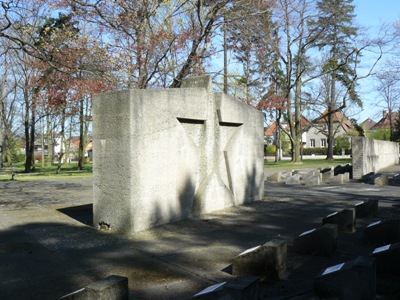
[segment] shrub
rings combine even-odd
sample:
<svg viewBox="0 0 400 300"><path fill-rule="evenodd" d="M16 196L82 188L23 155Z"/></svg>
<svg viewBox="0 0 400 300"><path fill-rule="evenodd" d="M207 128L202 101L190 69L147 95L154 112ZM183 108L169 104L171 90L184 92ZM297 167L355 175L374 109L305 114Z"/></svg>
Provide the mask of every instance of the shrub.
<svg viewBox="0 0 400 300"><path fill-rule="evenodd" d="M326 155L327 153L327 148L304 148L303 151L303 155Z"/></svg>
<svg viewBox="0 0 400 300"><path fill-rule="evenodd" d="M276 146L274 145L267 145L265 148L265 155L268 156L275 155L276 151Z"/></svg>

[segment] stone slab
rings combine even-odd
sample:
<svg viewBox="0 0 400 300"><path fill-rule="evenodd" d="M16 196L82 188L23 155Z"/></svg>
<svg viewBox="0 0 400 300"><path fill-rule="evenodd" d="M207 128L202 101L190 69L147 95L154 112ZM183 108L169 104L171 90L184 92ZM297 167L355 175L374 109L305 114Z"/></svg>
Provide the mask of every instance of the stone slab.
<svg viewBox="0 0 400 300"><path fill-rule="evenodd" d="M294 239L294 247L293 249L296 253L312 255L318 255L331 256L335 251L337 247L337 243L338 227L336 224L326 224L321 227L317 228L304 232Z"/></svg>
<svg viewBox="0 0 400 300"><path fill-rule="evenodd" d="M259 278L255 276L241 276L229 281L216 284L206 288L194 295L192 299L222 300L227 299L233 299L231 300L240 299L259 299Z"/></svg>
<svg viewBox="0 0 400 300"><path fill-rule="evenodd" d="M232 262L232 271L233 275L254 275L274 280L283 278L286 269L287 257L287 242L283 240L274 239L264 244L247 250L246 250L234 258Z"/></svg>
<svg viewBox="0 0 400 300"><path fill-rule="evenodd" d="M393 243L395 244L390 244L379 247L374 250L372 254L376 259L377 271L378 276L385 276L389 275L396 276L400 276L400 243Z"/></svg>
<svg viewBox="0 0 400 300"><path fill-rule="evenodd" d="M352 261L346 262L326 268L314 281L314 292L316 296L322 299L339 299L343 300L366 299L375 299L376 295L376 266L375 259L371 257L359 257Z"/></svg>
<svg viewBox="0 0 400 300"><path fill-rule="evenodd" d="M112 275L100 281L94 282L79 290L61 297L60 300L123 300L129 300L128 279L129 278L125 277L116 275Z"/></svg>
<svg viewBox="0 0 400 300"><path fill-rule="evenodd" d="M355 204L354 206L356 218L365 218L367 217L378 216L379 210L379 200L377 199L367 199L369 200L362 201Z"/></svg>
<svg viewBox="0 0 400 300"><path fill-rule="evenodd" d="M371 223L363 230L363 237L365 241L373 244L380 245L384 245L393 243L400 242L400 220L396 219L390 219L388 220L382 220Z"/></svg>
<svg viewBox="0 0 400 300"><path fill-rule="evenodd" d="M322 221L323 225L328 224L335 224L338 226L338 230L339 232L343 231L350 232L354 232L355 230L356 223L355 214L355 210L353 209L343 209L343 210L336 212L333 213L325 217Z"/></svg>

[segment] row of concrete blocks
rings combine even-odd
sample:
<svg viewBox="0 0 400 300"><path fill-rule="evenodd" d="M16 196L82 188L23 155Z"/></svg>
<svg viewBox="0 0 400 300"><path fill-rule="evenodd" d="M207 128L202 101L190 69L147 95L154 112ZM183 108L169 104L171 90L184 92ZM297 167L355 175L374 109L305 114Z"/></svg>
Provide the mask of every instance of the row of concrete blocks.
<svg viewBox="0 0 400 300"><path fill-rule="evenodd" d="M377 277L395 276L397 279L400 275L400 243L395 243L382 246L373 250L371 254L367 256L360 256L354 260L345 262L327 268L314 280L314 294L323 299L341 299L345 300L362 299L376 299L376 288Z"/></svg>
<svg viewBox="0 0 400 300"><path fill-rule="evenodd" d="M310 185L331 184L344 184L350 181L350 173L340 173L335 175L334 169L330 168L329 170L322 170L318 169L310 171L305 173L301 173L298 171L293 171L285 172L279 171L273 174L267 178L267 181L280 182L284 182L287 184L301 184Z"/></svg>
<svg viewBox="0 0 400 300"><path fill-rule="evenodd" d="M367 174L362 177L362 181L365 183L383 186L389 185L400 186L400 174L384 174L371 172Z"/></svg>
<svg viewBox="0 0 400 300"><path fill-rule="evenodd" d="M355 216L362 217L378 215L378 201L374 200L361 202L356 204L354 210L344 210L330 215L322 220L323 226L302 233L293 240L293 252L301 254L330 256L336 251L338 231L355 231ZM265 279L274 280L278 280L283 279L285 273L287 262L287 241L279 239L274 239L262 245L246 250L232 260L232 274L238 276L259 276ZM330 281L333 275L327 276L339 270L338 266L334 266L324 271L315 281L315 293L322 295L329 294L332 284ZM231 292L225 291L217 284L202 291L194 296L194 298L203 297L210 299L237 299L235 298L223 298ZM339 282L343 281L342 294L345 288L344 283L349 282L343 278L351 274L364 265L374 268L375 263L366 262L361 258L353 262L348 262L346 267L341 268L345 275ZM236 290L239 299L248 299L240 297L241 290ZM248 291L243 291L243 293L248 293ZM368 273L367 277L372 275Z"/></svg>

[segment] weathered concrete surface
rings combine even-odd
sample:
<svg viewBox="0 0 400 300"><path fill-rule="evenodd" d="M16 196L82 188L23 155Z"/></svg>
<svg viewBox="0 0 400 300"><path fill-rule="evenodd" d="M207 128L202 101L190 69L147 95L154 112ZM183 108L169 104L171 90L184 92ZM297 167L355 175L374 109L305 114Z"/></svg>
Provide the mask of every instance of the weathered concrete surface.
<svg viewBox="0 0 400 300"><path fill-rule="evenodd" d="M353 177L355 179L361 179L363 175L373 172L377 172L382 169L390 166L399 164L399 144L394 142L376 140L363 137L352 137L352 155Z"/></svg>
<svg viewBox="0 0 400 300"><path fill-rule="evenodd" d="M264 174L263 173L263 116L261 112L224 94L213 94L211 76L184 79L180 89L136 90L113 92L96 95L93 100L94 225L101 223L108 224L115 229L126 232L136 232L170 222L262 199Z"/></svg>
<svg viewBox="0 0 400 300"><path fill-rule="evenodd" d="M2 300L28 299L53 300L113 274L129 277L129 299L186 299L212 284L233 279L230 268L230 259L245 250L268 240L293 236L320 225L321 217L338 210L352 206L366 197L379 200L380 218L398 217L400 205L398 187L390 186L377 187L356 182L338 186L296 186L279 183L268 183L265 193L265 200L248 204L161 226L131 235L118 234L111 231L99 231L92 227L92 179L73 179L50 181L0 181L0 287ZM274 282L260 282L260 299L312 299L313 281L323 268L372 253L375 246L363 243L359 231L376 219L367 218L357 222L357 231L353 234L338 234L338 251L331 257L320 257L295 254L289 242L286 280ZM395 299L399 293L397 280L386 295L379 292L380 299ZM378 285L388 285L388 279L383 281L378 278Z"/></svg>

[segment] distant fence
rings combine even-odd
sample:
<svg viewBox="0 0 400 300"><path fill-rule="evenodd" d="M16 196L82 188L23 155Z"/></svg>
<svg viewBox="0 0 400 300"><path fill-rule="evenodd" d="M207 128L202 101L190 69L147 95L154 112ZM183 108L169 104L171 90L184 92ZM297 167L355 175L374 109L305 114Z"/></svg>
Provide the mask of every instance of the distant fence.
<svg viewBox="0 0 400 300"><path fill-rule="evenodd" d="M367 174L371 172L376 172L383 168L393 165L399 164L399 144L394 142L384 141L371 139L363 137L352 137L352 155L353 177L355 179L361 179L363 175Z"/></svg>

